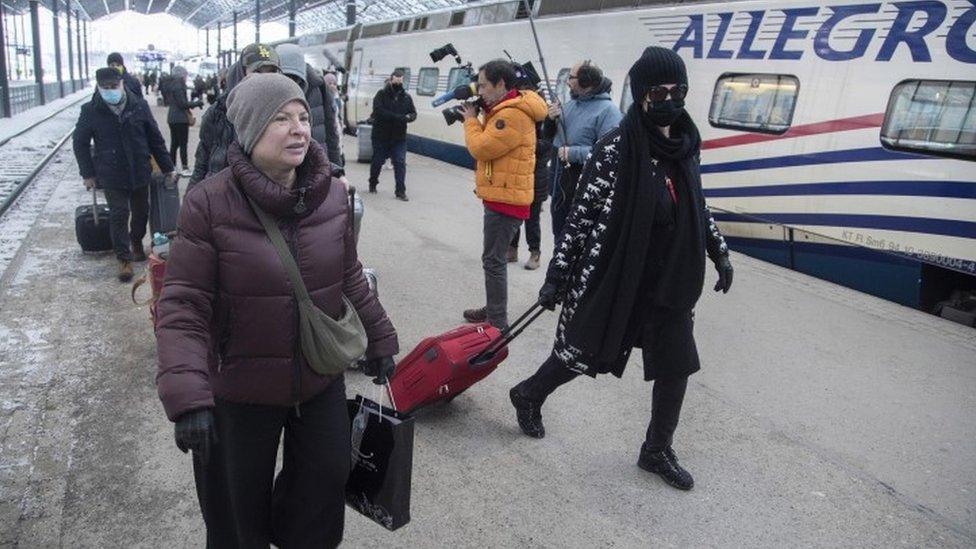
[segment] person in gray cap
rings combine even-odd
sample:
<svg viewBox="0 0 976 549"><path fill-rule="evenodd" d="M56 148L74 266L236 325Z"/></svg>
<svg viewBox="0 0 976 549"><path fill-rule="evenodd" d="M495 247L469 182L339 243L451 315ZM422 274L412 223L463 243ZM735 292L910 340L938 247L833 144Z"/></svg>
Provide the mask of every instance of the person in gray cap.
<svg viewBox="0 0 976 549"><path fill-rule="evenodd" d="M336 116L334 100L332 94L326 85L321 73L305 62L304 55L299 47L294 44L282 44L275 47L279 56L281 72L293 80L304 90L306 99L310 105L312 138L326 148L329 160L340 169L343 164L339 143L340 136L336 130Z"/></svg>
<svg viewBox="0 0 976 549"><path fill-rule="evenodd" d="M274 48L258 43L254 43L245 47L241 52L240 58L228 70L226 76L226 89L207 110L202 117L193 171L188 184L189 188L227 167L226 155L229 146L234 141L235 135L233 126L227 117L227 99L230 92L246 75L256 73L280 73L280 59Z"/></svg>
<svg viewBox="0 0 976 549"><path fill-rule="evenodd" d="M187 192L167 264L167 275L157 308L158 392L169 419L174 422L177 448L192 451L196 485L207 532L207 547L337 547L343 538L346 481L350 467L351 442L343 372L321 373L310 366L300 346L300 317L292 282L259 216L276 226L294 258L298 276L319 310L336 319L350 304L361 320L368 343L366 372L382 384L395 367L392 356L399 352L396 332L374 292L370 291L357 255L345 185L332 176L323 148L311 139L308 106L300 87L278 74L251 74L230 93L228 115L238 136L227 152L229 167ZM283 466L275 479L276 460L283 433Z"/></svg>

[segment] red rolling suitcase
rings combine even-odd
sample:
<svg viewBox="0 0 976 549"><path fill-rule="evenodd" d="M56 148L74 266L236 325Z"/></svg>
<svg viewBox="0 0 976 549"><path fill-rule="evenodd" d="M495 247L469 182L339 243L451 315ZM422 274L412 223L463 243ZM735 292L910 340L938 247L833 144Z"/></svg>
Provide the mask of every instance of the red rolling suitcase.
<svg viewBox="0 0 976 549"><path fill-rule="evenodd" d="M421 407L441 401L449 401L494 371L508 355L507 345L546 310L537 303L503 332L486 323L464 325L437 336L426 338L398 363L388 385L390 400L396 410L403 413L409 413Z"/></svg>

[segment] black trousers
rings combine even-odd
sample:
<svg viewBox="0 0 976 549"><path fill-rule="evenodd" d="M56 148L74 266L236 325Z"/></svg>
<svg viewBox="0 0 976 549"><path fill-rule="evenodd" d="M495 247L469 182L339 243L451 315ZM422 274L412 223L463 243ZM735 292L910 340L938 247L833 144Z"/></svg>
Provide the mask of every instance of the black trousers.
<svg viewBox="0 0 976 549"><path fill-rule="evenodd" d="M168 123L171 135L170 156L175 165L177 158L177 149L180 154L181 167L185 169L188 167L188 139L189 125L185 123Z"/></svg>
<svg viewBox="0 0 976 549"><path fill-rule="evenodd" d="M540 221L542 205L543 201L534 201L530 206L530 218L524 221L526 240L530 252L539 253L541 250L541 225ZM511 243L510 247L517 249L519 242L521 231L522 230L518 229Z"/></svg>
<svg viewBox="0 0 976 549"><path fill-rule="evenodd" d="M350 468L350 429L343 380L338 378L321 394L300 405L300 415L291 407L232 403L218 400L215 409L218 442L207 464L194 455L194 472L198 497L206 526L208 548L268 548L271 543L283 548L318 548L339 546L343 536L345 501L344 489ZM284 435L283 464L281 472L274 478L277 454L282 431Z"/></svg>
<svg viewBox="0 0 976 549"><path fill-rule="evenodd" d="M105 189L104 192L109 209L109 224L114 253L118 260L132 261L131 242L141 242L147 231L147 226L149 215L149 186L133 189Z"/></svg>
<svg viewBox="0 0 976 549"><path fill-rule="evenodd" d="M645 445L649 451L659 451L670 446L678 423L688 380L684 377L655 379L652 394L652 415L646 432ZM579 374L568 369L554 355L550 356L533 375L519 384L518 388L525 397L541 403L560 386L576 378Z"/></svg>
<svg viewBox="0 0 976 549"><path fill-rule="evenodd" d="M387 140L377 139L372 141L373 153L368 182L371 188L375 188L379 183L378 179L387 158L391 160L394 169L395 191L396 196L405 195L405 173L406 169L405 156L407 151L406 140Z"/></svg>

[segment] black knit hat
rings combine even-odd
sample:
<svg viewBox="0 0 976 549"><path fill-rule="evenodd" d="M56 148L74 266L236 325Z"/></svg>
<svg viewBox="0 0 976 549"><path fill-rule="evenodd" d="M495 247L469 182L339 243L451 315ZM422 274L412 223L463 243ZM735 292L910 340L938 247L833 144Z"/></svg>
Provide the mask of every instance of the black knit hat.
<svg viewBox="0 0 976 549"><path fill-rule="evenodd" d="M108 55L106 63L108 65L115 63L124 66L124 62L123 58L121 54L117 52L113 52Z"/></svg>
<svg viewBox="0 0 976 549"><path fill-rule="evenodd" d="M109 67L103 67L96 70L96 81L97 85L102 86L118 83L121 79L121 75L115 68Z"/></svg>
<svg viewBox="0 0 976 549"><path fill-rule="evenodd" d="M664 84L687 84L688 82L685 64L679 55L670 49L656 46L652 46L645 49L641 57L636 61L628 72L632 96L635 103L641 103L652 86Z"/></svg>

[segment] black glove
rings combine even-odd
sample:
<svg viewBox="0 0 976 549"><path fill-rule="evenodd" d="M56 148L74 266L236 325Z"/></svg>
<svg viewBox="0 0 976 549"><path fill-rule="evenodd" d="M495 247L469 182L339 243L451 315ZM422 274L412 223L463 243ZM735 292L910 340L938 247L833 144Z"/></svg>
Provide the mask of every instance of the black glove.
<svg viewBox="0 0 976 549"><path fill-rule="evenodd" d="M388 356L369 360L367 361L363 368L363 372L368 376L373 377L373 383L379 385L383 385L387 383L389 377L393 375L396 367L396 363L392 357Z"/></svg>
<svg viewBox="0 0 976 549"><path fill-rule="evenodd" d="M718 273L719 277L714 288L715 291L722 291L723 293L727 293L731 287L733 279L733 268L727 254L722 254L713 262Z"/></svg>
<svg viewBox="0 0 976 549"><path fill-rule="evenodd" d="M184 413L178 418L175 424L175 439L177 447L186 454L190 449L205 462L211 449L216 443L217 439L214 416L211 409L207 408Z"/></svg>
<svg viewBox="0 0 976 549"><path fill-rule="evenodd" d="M548 310L554 311L556 307L561 301L558 289L555 284L547 282L542 287L539 292L539 296L538 303Z"/></svg>

